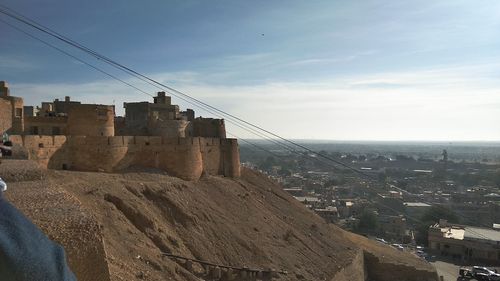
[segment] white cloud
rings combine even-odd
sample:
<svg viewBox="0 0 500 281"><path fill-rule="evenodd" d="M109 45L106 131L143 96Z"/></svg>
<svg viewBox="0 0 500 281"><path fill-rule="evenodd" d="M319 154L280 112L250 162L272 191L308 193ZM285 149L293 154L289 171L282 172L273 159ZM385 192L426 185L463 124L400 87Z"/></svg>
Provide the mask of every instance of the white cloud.
<svg viewBox="0 0 500 281"><path fill-rule="evenodd" d="M159 73L150 76L162 81L175 81L174 87L223 110L289 138L397 140L500 140L500 90L500 83L491 74L500 69L500 65L493 63L426 69L419 71L338 77L309 83L301 82L273 82L252 86L223 86L197 82L197 78L204 75L199 73ZM150 100L150 98L114 81L103 80L78 85L58 84L35 85L31 84L11 85L13 95L24 96L26 104L34 104L70 95L73 99L88 103L116 104L118 113L123 113L122 102ZM228 121L228 130L242 137L256 137L231 125ZM194 107L174 97L173 102L180 104L181 108ZM195 108L197 115L208 116L213 115ZM145 86L133 80L126 80L141 87ZM147 91L152 93L156 90L148 85Z"/></svg>
<svg viewBox="0 0 500 281"><path fill-rule="evenodd" d="M17 57L13 56L0 56L0 65L4 71L32 70L38 68L38 66L32 63Z"/></svg>

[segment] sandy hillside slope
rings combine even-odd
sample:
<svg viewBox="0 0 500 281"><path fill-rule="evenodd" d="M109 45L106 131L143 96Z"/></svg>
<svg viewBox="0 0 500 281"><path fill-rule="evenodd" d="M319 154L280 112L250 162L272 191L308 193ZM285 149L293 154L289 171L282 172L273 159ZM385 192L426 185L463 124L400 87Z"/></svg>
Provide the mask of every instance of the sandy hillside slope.
<svg viewBox="0 0 500 281"><path fill-rule="evenodd" d="M128 173L115 174L41 170L29 161L9 160L0 165L0 175L10 183L6 196L52 238L62 244L67 250L71 267L81 280L200 280L195 274L204 270L196 265L193 273L183 268L179 262L162 256L162 251L219 264L254 268L287 270L288 274L280 276L277 280L358 280L364 279L363 249L370 254L370 267L376 280L383 280L379 271L387 268L401 272L397 280L433 280L435 273L431 266L409 254L402 253L349 233L326 223L283 191L279 185L251 170L243 170L241 179L231 179L220 177L205 177L196 182L184 181L157 171L132 171ZM414 279L417 273L421 278Z"/></svg>

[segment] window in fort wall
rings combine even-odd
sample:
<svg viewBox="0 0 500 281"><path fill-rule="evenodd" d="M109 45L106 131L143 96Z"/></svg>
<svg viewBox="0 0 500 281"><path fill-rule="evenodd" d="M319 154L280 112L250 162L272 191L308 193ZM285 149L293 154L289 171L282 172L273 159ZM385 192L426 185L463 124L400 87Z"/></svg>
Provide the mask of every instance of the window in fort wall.
<svg viewBox="0 0 500 281"><path fill-rule="evenodd" d="M108 118L107 113L107 109L100 109L97 111L98 117L98 119L101 120L107 120Z"/></svg>
<svg viewBox="0 0 500 281"><path fill-rule="evenodd" d="M17 118L21 118L23 114L23 109L21 108L16 108L15 111L15 117Z"/></svg>

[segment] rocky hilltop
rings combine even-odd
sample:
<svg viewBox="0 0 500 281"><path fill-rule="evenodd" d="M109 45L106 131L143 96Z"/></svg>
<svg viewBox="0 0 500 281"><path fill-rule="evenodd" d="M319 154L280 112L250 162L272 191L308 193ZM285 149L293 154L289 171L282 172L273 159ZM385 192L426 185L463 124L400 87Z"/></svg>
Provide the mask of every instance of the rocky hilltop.
<svg viewBox="0 0 500 281"><path fill-rule="evenodd" d="M202 280L204 268L195 263L191 270L183 261L163 256L164 252L222 265L284 271L288 274L280 274L273 280L437 280L437 274L429 264L410 254L397 251L387 246L347 232L325 222L282 190L281 186L254 171L243 169L240 179L232 179L216 176L204 176L198 181L185 181L160 171L138 169L118 174L46 170L38 168L35 163L25 160L4 160L0 167L0 175L10 184L5 196L37 224L50 237L65 247L71 267L80 280Z"/></svg>

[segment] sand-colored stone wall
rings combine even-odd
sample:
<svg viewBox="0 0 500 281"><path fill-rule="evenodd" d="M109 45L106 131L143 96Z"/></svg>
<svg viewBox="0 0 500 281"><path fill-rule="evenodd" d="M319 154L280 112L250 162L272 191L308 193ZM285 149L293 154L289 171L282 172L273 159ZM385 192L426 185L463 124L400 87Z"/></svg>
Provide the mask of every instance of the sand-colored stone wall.
<svg viewBox="0 0 500 281"><path fill-rule="evenodd" d="M22 98L15 97L9 96L11 97L7 97L11 100L12 110L12 127L10 131L11 134L22 134L24 131L24 122L23 113L24 103Z"/></svg>
<svg viewBox="0 0 500 281"><path fill-rule="evenodd" d="M359 249L356 255L352 260L351 264L346 266L339 271L335 275L331 281L364 281L366 276L365 277L364 255L363 250Z"/></svg>
<svg viewBox="0 0 500 281"><path fill-rule="evenodd" d="M238 144L237 139L227 139L223 138L225 139L221 139L221 150L223 154L222 156L223 174L230 177L240 177L240 159L239 148Z"/></svg>
<svg viewBox="0 0 500 281"><path fill-rule="evenodd" d="M0 113L0 117L5 120L4 122L9 126L8 133L11 134L22 134L24 129L23 108L24 104L22 98L15 97L11 96L0 96L0 98L2 105ZM10 110L5 108L6 107L6 103L8 103L10 107ZM10 113L10 117L5 114Z"/></svg>
<svg viewBox="0 0 500 281"><path fill-rule="evenodd" d="M53 169L67 169L85 171L97 171L110 172L123 170L133 166L156 168L164 170L174 176L188 180L198 180L203 173L214 175L222 175L230 177L240 177L240 169L239 150L237 140L233 139L205 138L169 138L150 136L45 136L28 135L24 136L11 136L14 144L14 154L23 155L30 159L37 160L42 166Z"/></svg>
<svg viewBox="0 0 500 281"><path fill-rule="evenodd" d="M149 134L154 136L171 137L186 137L186 128L189 124L189 122L185 120L157 120L149 122L148 130Z"/></svg>
<svg viewBox="0 0 500 281"><path fill-rule="evenodd" d="M410 266L403 264L399 264L395 262L380 261L380 259L371 253L365 251L365 263L367 270L367 275L370 280L379 281L390 280L413 281L435 281L439 280L437 273L434 271L420 269Z"/></svg>
<svg viewBox="0 0 500 281"><path fill-rule="evenodd" d="M202 118L200 117L195 119L191 122L193 127L191 128L193 136L214 137L221 138L226 138L226 134L225 125L224 119Z"/></svg>
<svg viewBox="0 0 500 281"><path fill-rule="evenodd" d="M25 134L42 135L66 135L67 133L66 129L67 123L67 117L56 117L34 116L26 116L24 119L25 124L24 125Z"/></svg>
<svg viewBox="0 0 500 281"><path fill-rule="evenodd" d="M114 106L87 104L77 104L79 105L69 106L67 128L68 135L75 136L114 136Z"/></svg>
<svg viewBox="0 0 500 281"><path fill-rule="evenodd" d="M7 131L8 130L12 127L12 109L10 101L0 98L0 134Z"/></svg>

